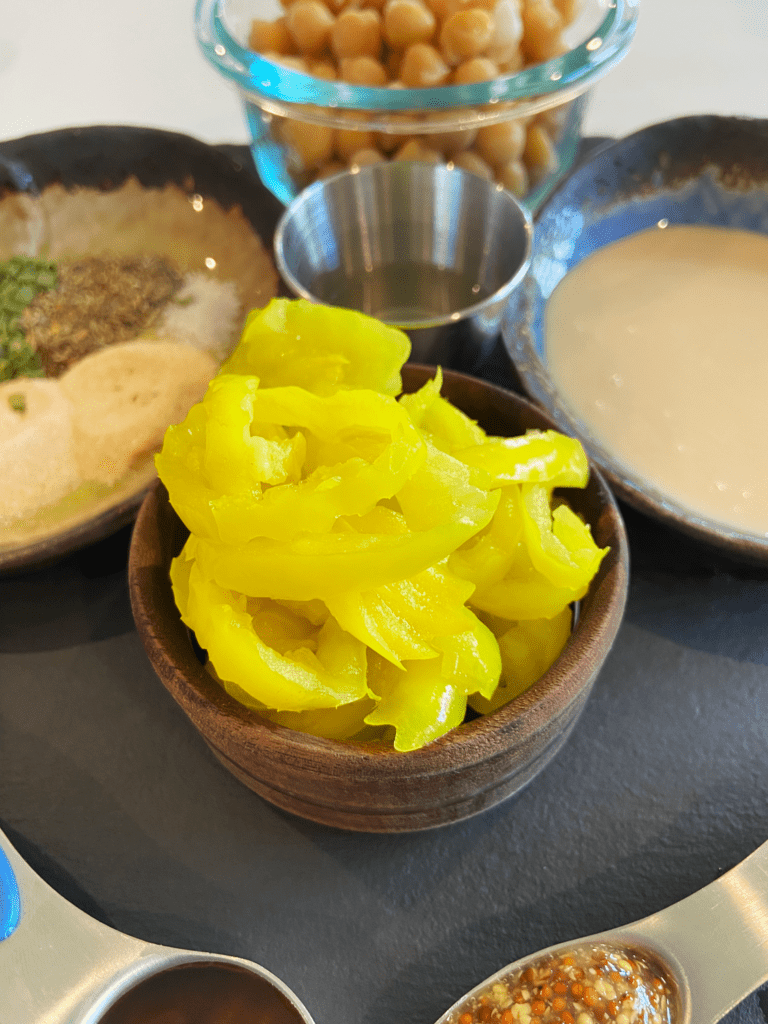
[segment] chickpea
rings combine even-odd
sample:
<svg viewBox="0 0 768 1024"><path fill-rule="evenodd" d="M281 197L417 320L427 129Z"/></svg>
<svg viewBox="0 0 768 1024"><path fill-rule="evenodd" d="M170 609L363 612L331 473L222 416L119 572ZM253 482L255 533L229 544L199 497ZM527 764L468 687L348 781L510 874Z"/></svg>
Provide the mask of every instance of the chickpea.
<svg viewBox="0 0 768 1024"><path fill-rule="evenodd" d="M387 72L380 62L369 56L359 56L351 58L345 58L341 60L339 70L341 79L355 85L374 87L380 87L387 84Z"/></svg>
<svg viewBox="0 0 768 1024"><path fill-rule="evenodd" d="M492 168L476 153L472 149L458 154L452 159L455 166L475 174L489 181L493 181L494 177Z"/></svg>
<svg viewBox="0 0 768 1024"><path fill-rule="evenodd" d="M387 53L384 64L390 83L394 83L399 79L400 67L402 59L402 53L397 50L391 50Z"/></svg>
<svg viewBox="0 0 768 1024"><path fill-rule="evenodd" d="M329 161L333 156L335 131L327 126L307 123L292 119L286 119L282 126L281 133L283 141L290 148L289 163L300 170L317 168Z"/></svg>
<svg viewBox="0 0 768 1024"><path fill-rule="evenodd" d="M385 161L385 157L376 148L366 148L357 151L350 155L348 164L350 168L368 166Z"/></svg>
<svg viewBox="0 0 768 1024"><path fill-rule="evenodd" d="M575 18L579 12L581 7L581 0L553 0L555 6L558 10L566 24L570 24Z"/></svg>
<svg viewBox="0 0 768 1024"><path fill-rule="evenodd" d="M308 64L303 58L296 56L277 53L266 52L262 54L264 58L289 69L305 74L309 74Z"/></svg>
<svg viewBox="0 0 768 1024"><path fill-rule="evenodd" d="M550 0L523 0L522 17L524 31L522 46L525 57L531 62L536 63L546 60L563 52L565 48L561 35L564 24L562 16Z"/></svg>
<svg viewBox="0 0 768 1024"><path fill-rule="evenodd" d="M424 43L415 43L406 49L400 68L400 79L406 87L414 88L439 86L445 83L449 74L449 69L438 51L431 45Z"/></svg>
<svg viewBox="0 0 768 1024"><path fill-rule="evenodd" d="M494 8L494 31L487 49L487 56L499 63L517 59L522 67L522 58L520 52L520 46L523 35L523 24L520 5L520 0L498 0Z"/></svg>
<svg viewBox="0 0 768 1024"><path fill-rule="evenodd" d="M428 146L421 139L412 139L395 152L393 160L397 161L412 161L438 164L442 162L442 157L440 153Z"/></svg>
<svg viewBox="0 0 768 1024"><path fill-rule="evenodd" d="M525 60L521 50L519 48L513 53L509 53L506 60L499 60L499 70L503 75L515 73L521 70L525 65Z"/></svg>
<svg viewBox="0 0 768 1024"><path fill-rule="evenodd" d="M453 76L453 84L464 85L493 80L499 76L499 68L495 62L486 57L473 57L459 65L455 70Z"/></svg>
<svg viewBox="0 0 768 1024"><path fill-rule="evenodd" d="M390 154L411 138L407 135L385 132L376 132L375 139L378 148L385 154Z"/></svg>
<svg viewBox="0 0 768 1024"><path fill-rule="evenodd" d="M338 161L331 160L320 168L316 176L316 180L320 180L325 179L346 170L346 165Z"/></svg>
<svg viewBox="0 0 768 1024"><path fill-rule="evenodd" d="M261 54L268 52L279 54L291 54L296 52L293 40L287 28L285 17L281 17L273 21L266 21L258 19L254 19L251 24L249 36L249 47L256 52Z"/></svg>
<svg viewBox="0 0 768 1024"><path fill-rule="evenodd" d="M375 149L374 137L372 132L367 130L347 129L337 129L336 133L335 148L336 155L343 161L349 161L353 154L365 149Z"/></svg>
<svg viewBox="0 0 768 1024"><path fill-rule="evenodd" d="M486 11L474 8L453 13L444 23L439 36L440 48L445 59L450 65L455 65L469 58L483 53L492 39L495 27L493 16Z"/></svg>
<svg viewBox="0 0 768 1024"><path fill-rule="evenodd" d="M442 22L446 16L446 11L449 4L453 2L453 0L425 0L426 4L432 12L438 22Z"/></svg>
<svg viewBox="0 0 768 1024"><path fill-rule="evenodd" d="M518 121L510 120L479 128L475 149L493 168L520 158L526 145L526 134L524 126Z"/></svg>
<svg viewBox="0 0 768 1024"><path fill-rule="evenodd" d="M376 141L379 149L386 153L390 153L412 138L422 119L417 115L404 111L390 113L386 119L387 129L376 133ZM406 89L405 85L399 81L388 83L387 88L393 91Z"/></svg>
<svg viewBox="0 0 768 1024"><path fill-rule="evenodd" d="M533 178L540 180L556 168L558 162L557 149L551 137L545 128L541 124L533 123L528 129L523 155L524 160Z"/></svg>
<svg viewBox="0 0 768 1024"><path fill-rule="evenodd" d="M439 133L430 134L430 144L444 153L447 157L452 158L457 154L469 149L476 141L477 129L471 128Z"/></svg>
<svg viewBox="0 0 768 1024"><path fill-rule="evenodd" d="M435 14L439 22L443 23L456 12L472 9L481 9L491 13L497 0L424 0Z"/></svg>
<svg viewBox="0 0 768 1024"><path fill-rule="evenodd" d="M327 46L331 29L335 21L334 17L321 0L296 0L286 9L286 26L299 51L304 55L313 56L322 52Z"/></svg>
<svg viewBox="0 0 768 1024"><path fill-rule="evenodd" d="M474 143L478 129L472 128L464 129L449 129L439 132L429 132L424 138L425 142L431 147L436 149L448 157L468 149ZM454 115L450 112L440 112L431 116L430 120L432 124L449 121Z"/></svg>
<svg viewBox="0 0 768 1024"><path fill-rule="evenodd" d="M527 170L524 164L519 160L515 160L501 166L497 172L497 180L509 191L518 198L522 198L527 192L529 188L529 179Z"/></svg>
<svg viewBox="0 0 768 1024"><path fill-rule="evenodd" d="M379 57L382 45L381 24L381 15L375 10L368 9L362 10L351 9L341 12L330 33L330 45L338 60L360 56Z"/></svg>
<svg viewBox="0 0 768 1024"><path fill-rule="evenodd" d="M334 65L329 60L315 60L308 62L308 73L314 77L328 81L333 81L337 79L337 71Z"/></svg>
<svg viewBox="0 0 768 1024"><path fill-rule="evenodd" d="M387 0L384 10L384 38L389 45L395 48L405 48L413 43L430 41L434 34L437 22L434 13L420 0Z"/></svg>

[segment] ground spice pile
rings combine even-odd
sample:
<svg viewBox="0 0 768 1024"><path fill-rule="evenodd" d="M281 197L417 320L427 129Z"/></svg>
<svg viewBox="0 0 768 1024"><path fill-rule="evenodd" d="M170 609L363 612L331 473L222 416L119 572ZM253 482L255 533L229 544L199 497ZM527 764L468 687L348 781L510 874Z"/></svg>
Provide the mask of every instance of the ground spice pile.
<svg viewBox="0 0 768 1024"><path fill-rule="evenodd" d="M182 274L167 260L156 255L120 257L87 257L70 264L60 264L57 289L36 296L21 315L20 322L26 341L38 354L47 377L58 377L70 366L92 352L112 344L131 340L147 328L155 316L182 287Z"/></svg>

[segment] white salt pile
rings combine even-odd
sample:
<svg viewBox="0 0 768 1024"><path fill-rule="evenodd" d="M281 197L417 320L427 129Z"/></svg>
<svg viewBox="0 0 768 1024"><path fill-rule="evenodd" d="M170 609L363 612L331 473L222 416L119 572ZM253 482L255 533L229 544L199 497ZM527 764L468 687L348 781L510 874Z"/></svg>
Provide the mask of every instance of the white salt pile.
<svg viewBox="0 0 768 1024"><path fill-rule="evenodd" d="M152 332L158 339L168 339L182 342L208 352L220 363L229 355L238 337L242 324L242 309L236 286L233 281L223 281L201 272L192 272L185 275L183 287L164 309Z"/></svg>

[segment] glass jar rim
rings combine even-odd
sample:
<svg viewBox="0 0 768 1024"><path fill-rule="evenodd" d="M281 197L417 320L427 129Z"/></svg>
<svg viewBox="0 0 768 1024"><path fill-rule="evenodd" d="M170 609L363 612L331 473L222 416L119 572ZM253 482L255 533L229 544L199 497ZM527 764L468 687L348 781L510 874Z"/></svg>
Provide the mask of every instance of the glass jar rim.
<svg viewBox="0 0 768 1024"><path fill-rule="evenodd" d="M240 88L249 100L259 105L274 103L290 106L326 107L336 110L384 113L425 109L436 111L516 101L522 114L527 100L549 98L549 106L574 97L585 91L626 54L635 32L640 0L608 0L606 14L587 39L562 55L493 80L465 85L452 85L427 88L397 88L360 86L343 82L320 79L268 60L244 46L232 35L225 22L226 0L197 0L195 14L197 40L205 56L222 74Z"/></svg>

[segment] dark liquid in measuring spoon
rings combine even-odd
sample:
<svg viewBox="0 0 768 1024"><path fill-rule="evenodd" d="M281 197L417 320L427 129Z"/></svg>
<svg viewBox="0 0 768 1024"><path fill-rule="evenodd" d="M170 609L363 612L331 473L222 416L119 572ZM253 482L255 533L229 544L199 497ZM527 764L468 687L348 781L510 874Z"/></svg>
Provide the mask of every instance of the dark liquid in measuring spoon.
<svg viewBox="0 0 768 1024"><path fill-rule="evenodd" d="M115 1003L99 1020L99 1024L300 1024L302 1018L285 997L266 980L240 967L218 963L184 965L163 971L139 983Z"/></svg>
<svg viewBox="0 0 768 1024"><path fill-rule="evenodd" d="M444 317L481 302L491 294L491 289L477 283L477 269L464 271L437 267L432 264L416 262L398 262L377 267L369 271L359 271L352 277L341 267L319 274L312 283L312 290L316 297L326 304L356 309L390 323L407 322Z"/></svg>

